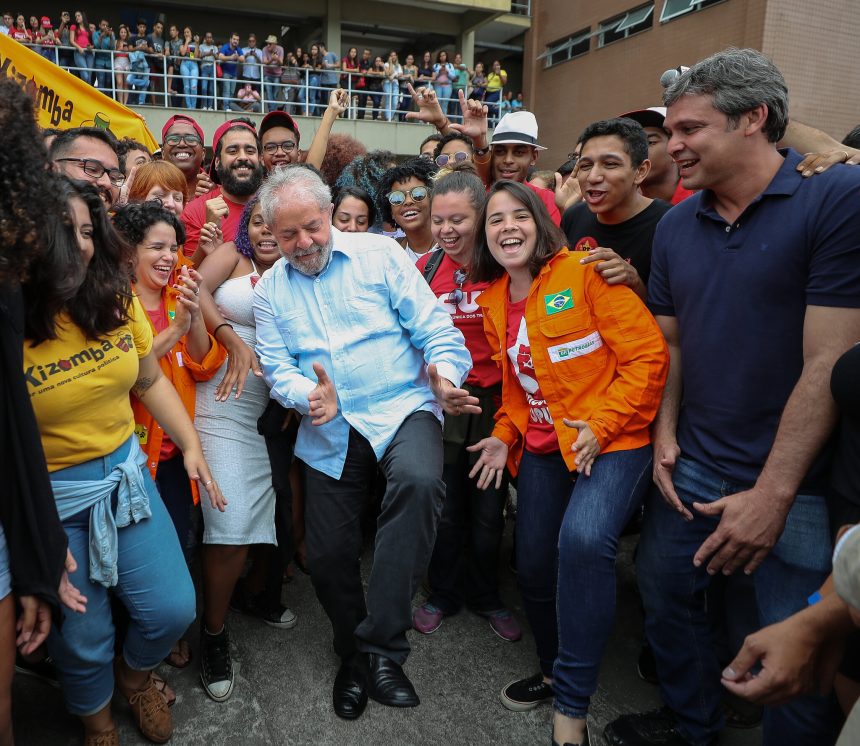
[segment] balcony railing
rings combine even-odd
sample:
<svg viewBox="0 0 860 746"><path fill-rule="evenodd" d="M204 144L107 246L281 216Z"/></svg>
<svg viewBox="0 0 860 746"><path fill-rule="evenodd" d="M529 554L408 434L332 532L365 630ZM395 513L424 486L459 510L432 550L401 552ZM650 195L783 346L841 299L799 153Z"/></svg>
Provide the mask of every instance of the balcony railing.
<svg viewBox="0 0 860 746"><path fill-rule="evenodd" d="M219 63L202 59L178 58L181 64L170 72L170 63L165 56L146 54L148 70L133 70L128 67L128 53L111 50L89 50L82 54L72 47L28 45L43 56L121 103L126 105L261 113L281 109L296 115L321 116L326 108L330 92L337 87L348 91L350 103L347 118L363 119L367 116L385 121L405 121L405 113L414 109L405 81L361 72L328 71L286 66L280 76L265 75L265 65L259 64L261 78L255 79L218 74ZM458 98L439 97L440 105L453 122L461 119ZM503 89L488 102L491 122L498 119L500 104L504 97ZM382 80L382 90L368 90L369 79ZM337 76L337 83L322 84L321 79L326 73ZM244 100L240 98L247 83L256 92ZM173 80L183 81L183 92L173 91ZM181 65L188 60L194 65ZM415 85L428 83L416 80Z"/></svg>
<svg viewBox="0 0 860 746"><path fill-rule="evenodd" d="M512 0L511 5L511 13L520 15L531 16L531 0Z"/></svg>

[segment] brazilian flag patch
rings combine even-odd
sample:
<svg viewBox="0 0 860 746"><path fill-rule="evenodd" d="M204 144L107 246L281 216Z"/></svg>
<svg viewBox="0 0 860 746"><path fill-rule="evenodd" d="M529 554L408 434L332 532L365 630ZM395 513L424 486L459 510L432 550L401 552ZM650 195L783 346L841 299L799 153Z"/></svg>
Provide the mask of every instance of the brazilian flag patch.
<svg viewBox="0 0 860 746"><path fill-rule="evenodd" d="M571 289L567 289L560 292L545 295L544 298L547 315L551 315L566 310L574 308Z"/></svg>

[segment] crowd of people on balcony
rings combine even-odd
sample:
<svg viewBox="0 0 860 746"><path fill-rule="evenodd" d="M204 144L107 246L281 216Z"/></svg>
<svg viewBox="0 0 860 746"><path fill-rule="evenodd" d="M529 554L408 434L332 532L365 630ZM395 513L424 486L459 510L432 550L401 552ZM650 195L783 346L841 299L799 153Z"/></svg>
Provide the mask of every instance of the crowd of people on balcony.
<svg viewBox="0 0 860 746"><path fill-rule="evenodd" d="M510 712L552 704L552 744L590 746L588 723L616 613L616 557L623 532L639 533L636 563L646 639L630 668L660 687L661 710L618 715L603 731L610 746L715 746L725 725L762 725L764 746L834 746L860 743L860 402L860 127L841 142L788 118L788 87L778 67L757 50L728 48L698 62L666 85L661 106L627 111L570 133L571 152L555 172L535 171L542 152L536 115L515 105L490 128L505 83L498 65L461 86L456 55L375 58L353 48L341 62L321 43L313 45L315 84L327 97L294 102L323 116L308 148L290 111L228 118L210 133L187 111L164 123L159 152L95 126L39 131L31 100L14 80L0 79L0 445L5 467L0 515L0 743L11 744L12 668L52 680L84 727L85 746L118 746L113 707L128 705L144 738L162 744L173 736L172 704L184 708L161 666L199 666L201 688L213 702L224 703L252 677L237 675L232 612L285 632L307 611L287 608L283 580L306 570L330 627L333 656L314 662L335 715L355 721L370 707L418 707L426 673L409 661L411 632L429 636L466 608L503 642L534 644L532 665L511 682L488 680ZM436 129L404 162L331 129L350 108L353 90L389 121L402 114ZM207 34L194 52L216 56L230 101L264 104L280 57L248 55L236 34L218 48ZM169 96L173 52L196 43L191 32L152 39L144 24L125 46L132 81L160 45ZM498 582L506 515L515 522L514 558L523 618ZM100 71L83 13L68 28L79 72ZM756 705L748 716L726 709L727 691ZM748 595L732 604L725 583L742 583ZM360 556L373 546L365 583ZM246 78L249 56L261 70Z"/></svg>
<svg viewBox="0 0 860 746"><path fill-rule="evenodd" d="M394 49L384 57L367 48L350 47L341 58L319 41L306 48L284 49L275 33L267 36L262 44L252 32L243 40L234 32L222 43L216 41L211 31L198 32L187 26L165 25L159 20L151 25L141 18L133 30L123 23L115 28L106 18L92 24L82 10L62 13L56 26L48 16L4 13L0 31L27 46L123 104L167 106L186 109L266 112L277 109L308 116L321 116L332 88L347 89L361 119L369 109L374 120L403 121L407 111L416 111L407 86L432 86L450 117L459 117L458 91L487 105L492 120L523 106L523 95L507 89L507 74L497 59L488 66L480 60L471 69L458 51L452 58L446 50L405 55L402 62Z"/></svg>

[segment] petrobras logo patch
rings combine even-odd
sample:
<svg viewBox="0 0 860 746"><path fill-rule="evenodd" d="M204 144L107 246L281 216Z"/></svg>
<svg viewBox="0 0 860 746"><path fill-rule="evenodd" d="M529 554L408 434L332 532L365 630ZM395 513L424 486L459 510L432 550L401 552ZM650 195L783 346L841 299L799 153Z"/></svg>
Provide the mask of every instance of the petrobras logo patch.
<svg viewBox="0 0 860 746"><path fill-rule="evenodd" d="M553 363L558 363L582 356L592 353L603 346L603 339L597 331L583 338L557 345L548 348L550 358Z"/></svg>

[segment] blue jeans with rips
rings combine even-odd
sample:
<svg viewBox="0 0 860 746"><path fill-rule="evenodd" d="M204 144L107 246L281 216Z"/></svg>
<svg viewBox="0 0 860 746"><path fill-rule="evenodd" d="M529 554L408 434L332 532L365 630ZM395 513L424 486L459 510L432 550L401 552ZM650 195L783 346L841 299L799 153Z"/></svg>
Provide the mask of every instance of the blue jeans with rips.
<svg viewBox="0 0 860 746"><path fill-rule="evenodd" d="M646 633L656 659L663 701L677 716L681 733L693 744L707 744L722 727L720 668L705 596L711 580L704 565L697 569L691 560L701 544L717 527L719 520L695 514L692 502L711 502L751 487L726 481L703 464L682 456L676 464L673 481L678 496L696 517L690 523L668 506L655 487L648 497L637 563L637 576L646 612ZM789 512L782 536L753 576L760 626L774 624L807 606L807 598L820 587L830 571L830 547L827 510L823 495L799 494ZM806 746L834 743L840 720L832 698L808 695L778 707L767 707L763 720L764 746Z"/></svg>
<svg viewBox="0 0 860 746"><path fill-rule="evenodd" d="M516 553L518 577L524 608L534 635L542 673L553 679L556 710L569 717L584 718L597 685L599 665L613 626L615 610L615 558L621 532L641 504L651 480L651 446L605 453L596 458L590 476L573 477L559 453L544 455L524 452L518 477Z"/></svg>

